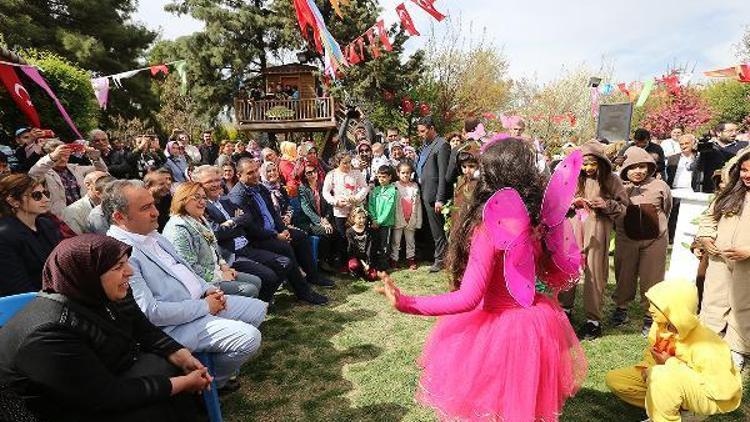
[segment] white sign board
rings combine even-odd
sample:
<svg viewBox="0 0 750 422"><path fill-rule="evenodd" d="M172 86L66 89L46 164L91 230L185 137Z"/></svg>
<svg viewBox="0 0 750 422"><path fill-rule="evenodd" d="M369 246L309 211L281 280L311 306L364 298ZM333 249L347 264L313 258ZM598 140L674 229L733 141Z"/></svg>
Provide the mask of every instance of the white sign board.
<svg viewBox="0 0 750 422"><path fill-rule="evenodd" d="M680 205L675 236L670 259L670 263L666 278L669 279L686 279L694 281L696 277L699 261L691 252L690 248L698 229L698 219L707 209L712 195L704 193L694 192L690 189L676 189L672 191L673 197L680 200Z"/></svg>

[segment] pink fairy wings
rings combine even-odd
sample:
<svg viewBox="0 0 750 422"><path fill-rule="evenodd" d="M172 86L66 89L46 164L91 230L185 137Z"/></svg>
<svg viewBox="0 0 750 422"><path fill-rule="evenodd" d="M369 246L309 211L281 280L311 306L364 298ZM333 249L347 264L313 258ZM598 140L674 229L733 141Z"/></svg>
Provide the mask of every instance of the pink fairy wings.
<svg viewBox="0 0 750 422"><path fill-rule="evenodd" d="M576 279L581 263L580 249L575 239L570 223L565 219L577 188L577 179L582 163L582 155L580 151L575 151L567 157L558 165L547 186L542 203L540 223L537 228L533 228L525 205L518 192L510 188L500 189L488 200L483 211L483 221L490 234L497 249L505 251L504 262L504 274L507 288L515 300L524 308L532 305L535 295L535 279L537 275L548 285L557 291L569 286L572 280ZM541 266L541 271L537 272L537 258Z"/></svg>

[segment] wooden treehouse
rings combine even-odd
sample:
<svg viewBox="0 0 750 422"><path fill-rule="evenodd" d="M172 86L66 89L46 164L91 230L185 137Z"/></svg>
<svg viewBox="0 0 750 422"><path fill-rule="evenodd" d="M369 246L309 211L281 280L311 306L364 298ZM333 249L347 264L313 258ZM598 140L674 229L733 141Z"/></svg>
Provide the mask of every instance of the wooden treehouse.
<svg viewBox="0 0 750 422"><path fill-rule="evenodd" d="M264 91L262 95L244 95L235 99L234 107L236 120L239 130L258 132L328 132L336 129L336 120L335 107L333 98L327 96L319 97L316 92L316 67L299 64L288 64L266 68L261 75L263 79ZM292 97L278 92L278 87L296 87L296 94Z"/></svg>

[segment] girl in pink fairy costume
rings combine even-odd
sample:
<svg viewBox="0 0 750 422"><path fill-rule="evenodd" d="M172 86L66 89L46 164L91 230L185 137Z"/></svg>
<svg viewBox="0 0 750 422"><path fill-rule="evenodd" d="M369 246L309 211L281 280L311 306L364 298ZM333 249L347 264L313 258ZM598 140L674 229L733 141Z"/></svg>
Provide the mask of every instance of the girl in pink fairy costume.
<svg viewBox="0 0 750 422"><path fill-rule="evenodd" d="M558 166L545 191L543 178L536 166L535 154L523 139L508 138L487 144L480 158L480 175L477 187L449 247L449 268L455 283L455 291L435 296L418 297L402 294L388 275L382 272L384 287L378 289L399 311L419 315L441 315L426 343L419 363L424 368L417 396L419 401L434 408L443 420L524 422L539 421L557 421L566 399L574 395L585 378L587 365L583 351L567 318L555 299L535 292L535 277L539 278L555 291L570 287L579 276L581 261L580 251L565 215L571 206L582 159L580 152L573 153Z"/></svg>

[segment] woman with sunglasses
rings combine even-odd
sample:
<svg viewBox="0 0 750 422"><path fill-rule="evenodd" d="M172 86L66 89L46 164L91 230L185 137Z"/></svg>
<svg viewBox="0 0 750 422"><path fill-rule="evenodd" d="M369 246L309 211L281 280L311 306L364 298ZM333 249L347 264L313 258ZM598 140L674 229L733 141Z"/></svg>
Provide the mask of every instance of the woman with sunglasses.
<svg viewBox="0 0 750 422"><path fill-rule="evenodd" d="M0 297L27 292L37 291L41 288L42 270L45 261L53 249L61 240L58 228L54 222L43 215L49 212L50 202L50 193L43 181L24 174L13 174L0 179L0 267L2 271L0 278Z"/></svg>
<svg viewBox="0 0 750 422"><path fill-rule="evenodd" d="M323 180L320 176L317 165L305 160L303 176L299 190L299 195L301 211L297 217L296 222L300 229L320 238L318 254L321 269L330 272L334 272L341 262L337 254L330 254L331 247L338 237L332 222L332 208L325 200L322 195Z"/></svg>

